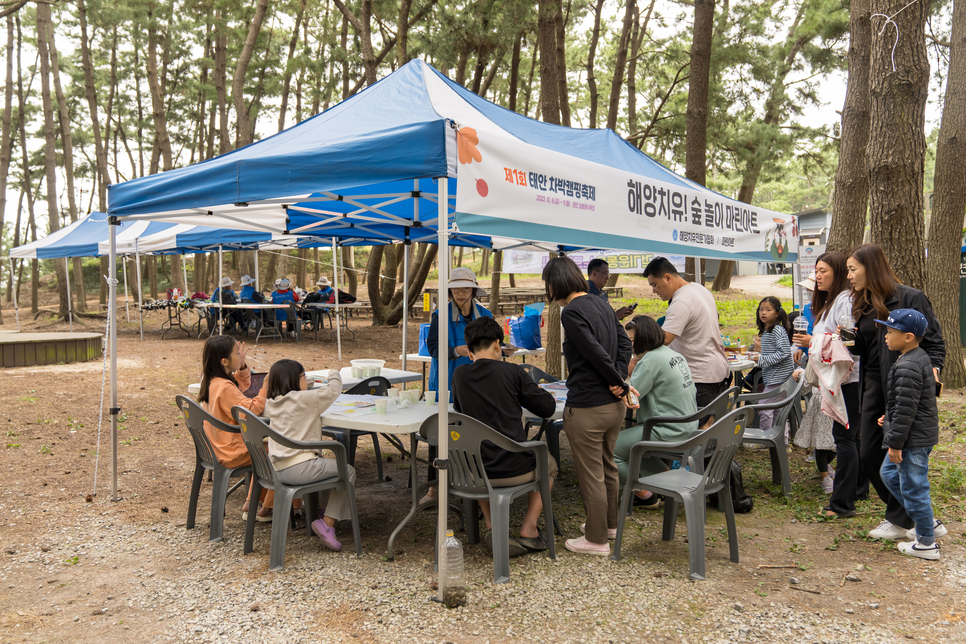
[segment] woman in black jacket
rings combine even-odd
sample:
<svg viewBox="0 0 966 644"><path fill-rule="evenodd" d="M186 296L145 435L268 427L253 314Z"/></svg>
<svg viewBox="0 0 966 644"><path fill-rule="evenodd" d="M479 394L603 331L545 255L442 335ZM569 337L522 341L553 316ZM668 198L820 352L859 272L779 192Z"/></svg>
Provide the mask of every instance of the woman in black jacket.
<svg viewBox="0 0 966 644"><path fill-rule="evenodd" d="M861 357L860 392L860 457L864 472L886 506L885 518L878 527L868 532L871 538L895 540L905 537L906 531L915 525L901 505L890 493L882 481L879 470L887 453L882 430L877 420L884 414L887 397L887 380L890 369L898 357L898 353L889 350L884 340L885 330L876 324L875 318L886 319L890 311L901 308L915 309L926 317L928 326L920 346L929 355L937 381L945 360L945 345L939 323L925 294L921 291L900 283L879 245L863 244L854 249L847 261L849 278L853 293L853 317L856 323L855 344L851 351Z"/></svg>
<svg viewBox="0 0 966 644"><path fill-rule="evenodd" d="M561 323L566 334L563 350L569 368L567 400L563 415L563 427L569 442L587 518L582 530L586 536L566 541L565 547L572 552L608 556L610 552L608 541L616 532L618 512L619 478L614 456L616 440L623 423L629 386L624 383L631 352L631 343L613 310L600 298L587 296L587 283L577 265L568 257L550 259L543 272L547 300L562 306Z"/></svg>

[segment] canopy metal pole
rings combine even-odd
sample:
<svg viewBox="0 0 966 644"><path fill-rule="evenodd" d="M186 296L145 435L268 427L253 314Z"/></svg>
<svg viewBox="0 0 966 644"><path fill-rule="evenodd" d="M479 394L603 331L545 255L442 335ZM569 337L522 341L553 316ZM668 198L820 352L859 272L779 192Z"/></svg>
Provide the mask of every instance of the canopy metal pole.
<svg viewBox="0 0 966 644"><path fill-rule="evenodd" d="M438 325L438 391L437 395L438 407L438 460L442 462L437 469L438 501L437 551L438 555L438 598L442 602L446 575L445 539L448 528L448 472L446 468L448 449L449 368L448 364L449 348L448 330L450 309L446 295L449 278L450 264L448 241L448 178L445 176L438 179L438 241L439 255L438 298L440 319Z"/></svg>
<svg viewBox="0 0 966 644"><path fill-rule="evenodd" d="M65 257L66 279L67 300L69 325L70 331L73 332L72 319L72 306L71 301L70 278L70 272L69 259Z"/></svg>
<svg viewBox="0 0 966 644"><path fill-rule="evenodd" d="M254 250L254 263L255 277L254 275L255 283L255 288L256 292L260 291L259 267L258 258L258 250L257 246Z"/></svg>
<svg viewBox="0 0 966 644"><path fill-rule="evenodd" d="M222 292L221 294L223 275L223 248L220 244L218 248L219 264L219 274L218 287L217 291L218 295L217 301L218 307L218 323L219 335L222 335L223 329L222 307L223 297Z"/></svg>
<svg viewBox="0 0 966 644"><path fill-rule="evenodd" d="M407 368L408 334L408 320L409 310L408 301L409 275L409 259L410 241L407 233L407 238L403 243L403 275L404 279L403 300L402 323L402 370L406 372Z"/></svg>
<svg viewBox="0 0 966 644"><path fill-rule="evenodd" d="M181 254L183 274L183 283L184 291L182 295L186 296L188 289L188 284L185 254Z"/></svg>
<svg viewBox="0 0 966 644"><path fill-rule="evenodd" d="M339 295L339 288L338 249L337 241L334 236L332 239L333 257L333 277L335 290L334 299L336 314L336 329L338 353L338 358L340 362L342 361L341 342L341 325Z"/></svg>
<svg viewBox="0 0 966 644"><path fill-rule="evenodd" d="M127 271L127 261L128 257L126 256L122 258L125 299L126 320L129 324L130 320L128 302L129 296L128 286Z"/></svg>
<svg viewBox="0 0 966 644"><path fill-rule="evenodd" d="M11 282L10 280L12 294L16 320L17 322L18 332L20 331L19 312L17 300L17 284L15 284L16 273L14 269L14 263L13 258L9 258L11 276Z"/></svg>
<svg viewBox="0 0 966 644"><path fill-rule="evenodd" d="M109 304L108 319L112 321L109 324L109 339L111 386L111 406L109 411L111 419L112 487L111 501L119 501L117 486L118 460L117 445L117 423L119 410L117 398L117 351L116 320L112 320L111 316L116 314L116 226L120 224L114 216L109 219L110 240L109 267Z"/></svg>
<svg viewBox="0 0 966 644"><path fill-rule="evenodd" d="M136 268L136 275L138 286L137 292L138 294L138 315L141 340L144 341L143 332L143 321L142 298L142 293L143 283L141 275L139 250L137 240L135 240Z"/></svg>

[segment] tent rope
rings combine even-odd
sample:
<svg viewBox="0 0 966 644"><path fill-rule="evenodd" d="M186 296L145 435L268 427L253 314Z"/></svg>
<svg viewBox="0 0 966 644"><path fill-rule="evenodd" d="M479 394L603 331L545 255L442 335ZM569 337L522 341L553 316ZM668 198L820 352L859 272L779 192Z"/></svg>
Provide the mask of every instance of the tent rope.
<svg viewBox="0 0 966 644"><path fill-rule="evenodd" d="M102 383L96 444L95 455L95 467L93 483L91 495L96 497L96 490L100 449L100 442L104 404L104 395L107 371L107 349L109 342L109 336L111 320L115 307L111 305L108 312L102 351L103 364L102 375ZM111 278L103 276L109 286L117 286L118 282L117 278Z"/></svg>

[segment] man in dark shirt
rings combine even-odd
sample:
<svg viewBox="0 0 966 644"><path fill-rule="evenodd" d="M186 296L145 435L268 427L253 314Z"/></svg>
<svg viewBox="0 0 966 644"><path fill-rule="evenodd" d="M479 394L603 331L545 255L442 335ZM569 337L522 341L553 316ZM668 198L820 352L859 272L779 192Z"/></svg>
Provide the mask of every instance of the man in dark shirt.
<svg viewBox="0 0 966 644"><path fill-rule="evenodd" d="M539 387L519 365L502 361L501 345L504 335L499 323L489 317L479 317L466 326L464 337L473 363L459 366L455 371L453 379L454 409L478 420L516 442L525 442L527 437L522 421L522 406L539 417L551 417L555 412L556 404L552 395ZM534 481L536 477L536 455L532 452L509 452L485 442L481 447L484 468L493 487L509 487ZM533 491L528 494L528 506L521 528L518 543L528 550L544 550L548 547L546 537L537 529L537 520L544 509L539 492ZM480 501L487 528L491 529L490 507L488 502ZM547 465L552 487L557 471L555 460L549 457ZM511 555L523 553L511 540Z"/></svg>
<svg viewBox="0 0 966 644"><path fill-rule="evenodd" d="M588 275L589 279L587 280L588 294L599 297L609 303L608 295L603 290L610 276L609 265L606 261L600 258L594 258L588 264ZM636 308L636 304L629 306L625 306L615 310L615 314L618 320L622 320Z"/></svg>

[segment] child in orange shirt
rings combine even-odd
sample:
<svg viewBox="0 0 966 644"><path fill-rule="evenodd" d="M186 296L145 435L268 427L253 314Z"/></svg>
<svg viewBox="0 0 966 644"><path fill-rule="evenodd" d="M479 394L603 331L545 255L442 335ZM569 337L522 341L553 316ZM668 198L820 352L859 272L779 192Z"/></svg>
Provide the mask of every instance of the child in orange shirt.
<svg viewBox="0 0 966 644"><path fill-rule="evenodd" d="M254 398L249 398L242 393L251 386L251 373L246 361L248 348L228 335L209 337L204 346L202 362L203 372L198 400L210 415L223 422L234 425L231 408L237 404L259 415L264 411L266 400L266 390L264 386ZM251 459L240 433L231 433L220 430L205 422L205 431L214 449L216 457L222 466L232 468L250 465ZM271 522L274 492L262 489L262 507L257 511L256 520L260 522ZM243 519L247 520L249 500L245 501L243 509Z"/></svg>

